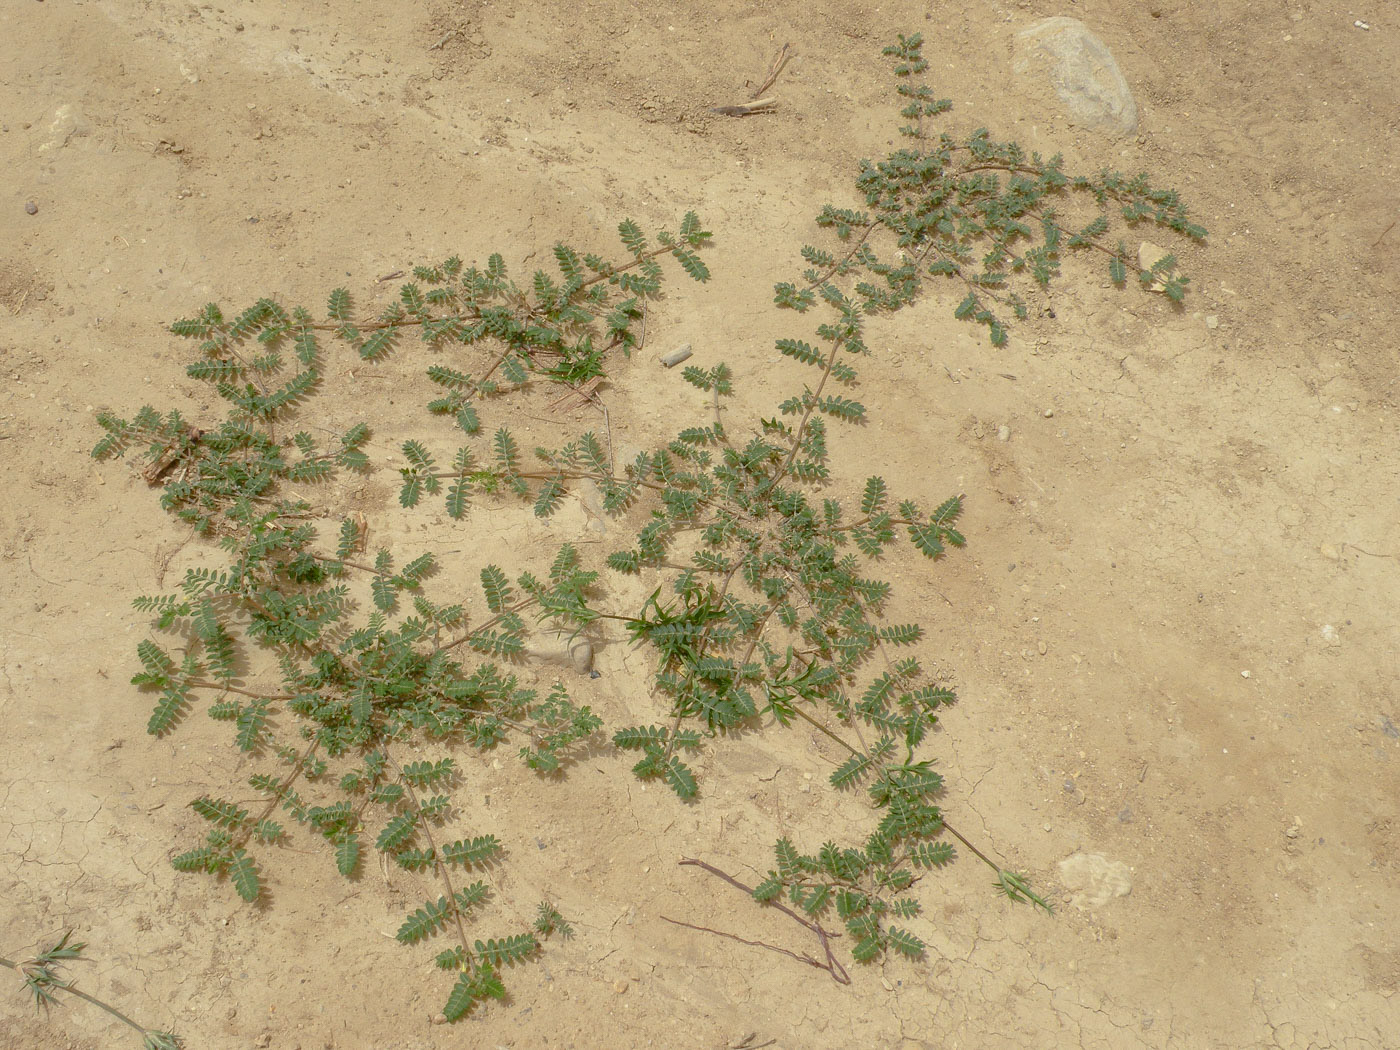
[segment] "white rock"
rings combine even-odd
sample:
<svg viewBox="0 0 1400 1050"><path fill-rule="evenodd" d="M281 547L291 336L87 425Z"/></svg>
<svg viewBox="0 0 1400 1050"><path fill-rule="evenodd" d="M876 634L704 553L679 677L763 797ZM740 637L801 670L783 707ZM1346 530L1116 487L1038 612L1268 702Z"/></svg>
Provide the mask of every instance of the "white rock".
<svg viewBox="0 0 1400 1050"><path fill-rule="evenodd" d="M1017 34L1013 71L1018 74L1036 76L1049 82L1074 122L1091 129L1122 136L1135 134L1138 126L1137 108L1127 83L1107 46L1080 21L1066 17L1055 17L1043 21Z"/></svg>
<svg viewBox="0 0 1400 1050"><path fill-rule="evenodd" d="M74 137L87 136L90 132L90 124L82 110L76 104L66 103L57 107L54 117L48 128L46 139L38 148L37 152L42 153L66 147Z"/></svg>
<svg viewBox="0 0 1400 1050"><path fill-rule="evenodd" d="M1128 866L1122 862L1109 860L1101 854L1076 853L1058 863L1061 882L1071 893L1070 903L1081 909L1098 908L1116 898L1126 896L1131 892L1132 882Z"/></svg>

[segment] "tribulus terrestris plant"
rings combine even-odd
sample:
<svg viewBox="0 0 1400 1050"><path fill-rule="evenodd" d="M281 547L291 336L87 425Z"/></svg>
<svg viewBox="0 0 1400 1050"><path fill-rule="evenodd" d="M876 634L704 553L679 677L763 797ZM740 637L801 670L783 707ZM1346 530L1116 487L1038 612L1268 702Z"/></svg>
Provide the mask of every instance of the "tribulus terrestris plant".
<svg viewBox="0 0 1400 1050"><path fill-rule="evenodd" d="M901 537L931 561L962 545L960 493L927 508L872 476L854 491L830 470L828 450L843 425L870 421L855 395L867 317L908 307L938 277L962 286L957 316L985 326L998 346L1034 289L1048 288L1068 251L1102 253L1117 284L1129 273L1178 301L1187 283L1171 257L1142 272L1110 227L1150 223L1200 239L1176 193L1112 172L1084 178L978 130L960 141L930 126L950 106L912 78L926 70L917 35L891 46L909 145L861 168L856 184L866 210L825 205L817 220L844 244L839 254L807 245L804 280L775 286L779 307L827 310L813 342L784 337L776 348L810 372L772 414L749 421L732 404L737 375L725 364L686 368L683 379L709 396L710 412L664 445L617 465L609 436L594 433L526 455L504 421L484 436L481 416L541 382L590 393L644 339L647 310L661 295L665 255L699 282L709 275L698 253L711 237L693 213L653 243L630 220L619 227L625 254L619 262L556 245L557 275L539 271L521 288L496 254L482 270L455 259L419 269L377 320L358 319L345 289L332 292L323 321L267 297L229 318L214 304L172 330L200 344L188 375L209 382L228 408L224 420L195 423L146 406L130 421L102 413L99 459L139 447L166 508L225 551L226 566L190 569L176 592L137 598L161 638L142 641L135 684L158 694L149 732L170 733L196 705L231 725L238 749L274 764L247 782L263 801L250 809L217 786L190 804L210 824L205 842L173 858L176 868L226 877L246 901L262 896L264 851L290 838L281 813L323 838L342 875L359 874L367 845L439 885L398 929L402 943L446 942L435 961L454 978L443 1012L452 1021L505 992L501 972L539 952L542 938L572 931L551 902L541 902L530 927L491 928L489 886L475 875L506 856L499 835L467 825L482 818L455 794L468 752L510 745L537 774L558 775L603 726L561 683L542 695L517 676L532 616L542 630L569 635L611 629L653 654L656 721L610 730L638 777L664 781L684 801L700 794L696 759L733 732L802 722L833 740L846 757L828 778L834 791L865 791L873 822L845 838L803 848L780 838L768 874L747 892L814 929L832 958L824 924L834 913L861 962L891 951L920 958L918 880L955 858L954 839L994 870L998 892L1051 911L1022 874L1004 868L945 821L928 734L955 696L919 660L923 626L887 620L891 584L872 574ZM366 524L352 514L325 540L312 522L333 512L291 492L369 468L370 422L349 426L328 448L293 427L321 390L327 332L365 359L403 351L412 334L452 362L431 365L429 413L452 419L461 443L440 465L432 438L404 442L399 504L410 509L431 495L457 520L523 497L547 518L577 483L596 485L607 513L638 526L633 543L594 566L566 544L546 569L479 567L487 618L471 622L461 593L427 596L436 563L432 550L400 562L389 549L366 553ZM610 606L610 574L644 576L649 596L639 609ZM1060 211L1097 212L1071 229ZM441 757L406 758L426 745Z"/></svg>

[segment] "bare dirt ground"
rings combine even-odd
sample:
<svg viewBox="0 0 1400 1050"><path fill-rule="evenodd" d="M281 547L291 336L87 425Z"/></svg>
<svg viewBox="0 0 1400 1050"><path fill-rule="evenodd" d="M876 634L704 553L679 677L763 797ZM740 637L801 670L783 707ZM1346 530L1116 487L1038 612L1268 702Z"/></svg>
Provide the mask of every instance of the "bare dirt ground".
<svg viewBox="0 0 1400 1050"><path fill-rule="evenodd" d="M538 3L12 0L0 12L0 463L0 657L0 954L15 957L64 927L92 945L80 986L197 1047L833 1047L1376 1048L1400 1046L1400 552L1396 369L1400 256L1400 23L1390 5L1312 2L849 3ZM579 933L510 975L511 999L450 1028L431 1025L446 988L425 957L392 941L403 909L424 896L418 878L373 868L350 884L304 839L273 857L269 906L250 910L214 880L176 874L167 859L202 834L186 802L240 771L222 728L201 718L162 741L144 735L150 702L126 684L147 622L128 602L199 557L127 463L94 464L95 410L204 405L165 326L213 299L237 307L267 293L315 307L340 283L376 310L397 287L376 278L414 264L500 251L519 271L546 260L556 239L610 251L619 219L671 227L692 207L715 234L707 286L676 279L648 322L647 347L602 393L636 445L667 439L696 401L653 355L689 341L700 363L730 362L755 413L793 386L771 343L811 324L769 307L771 282L793 276L821 204L852 205L855 161L887 151L896 124L882 47L900 31L925 33L935 89L955 99L950 128L985 126L1082 169L1146 170L1185 193L1210 240L1180 253L1193 282L1185 307L1071 275L1001 351L954 321L938 296L874 326L861 394L874 420L842 441L838 467L853 485L872 470L928 504L965 491L967 550L896 580L911 609L936 628L928 656L960 689L940 740L949 816L1055 896L1055 919L998 900L971 858L921 885L929 960L854 967L850 988L778 955L668 924L663 915L806 949L794 931L676 859L692 853L752 879L778 835L839 831L851 808L820 789L826 754L803 734L767 734L705 751L703 800L689 808L630 779L626 762L602 752L559 785L502 779L473 826L502 836L512 855L496 886L507 910L552 895ZM1011 76L1013 34L1058 13L1081 18L1112 47L1142 110L1138 136L1114 140L1070 125L1053 94ZM374 411L376 468L357 499L405 549L443 515L397 513L394 452L403 437L429 434L416 349L356 378ZM82 1048L137 1045L130 1032L80 1003L40 1020L1 973L0 1044ZM654 719L644 659L617 643L599 652L600 679L569 686L608 717ZM505 515L453 544L523 569L568 537ZM1056 865L1077 852L1127 865L1132 892L1095 908L1075 908ZM772 115L736 120L706 110L743 99L783 41L794 45Z"/></svg>

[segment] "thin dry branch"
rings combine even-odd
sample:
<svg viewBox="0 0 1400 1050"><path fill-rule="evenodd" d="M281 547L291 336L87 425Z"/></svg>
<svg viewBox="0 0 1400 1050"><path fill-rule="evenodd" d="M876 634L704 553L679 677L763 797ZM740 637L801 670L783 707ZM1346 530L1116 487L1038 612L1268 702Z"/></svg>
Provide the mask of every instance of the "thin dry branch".
<svg viewBox="0 0 1400 1050"><path fill-rule="evenodd" d="M769 68L764 80L751 96L753 100L760 99L776 81L779 75L789 58L790 43L785 43L770 64Z"/></svg>
<svg viewBox="0 0 1400 1050"><path fill-rule="evenodd" d="M768 901L767 906L775 908L817 935L826 958L825 964L816 961L817 968L826 969L837 983L848 985L852 982L848 973L832 951L828 938L842 936L839 932L826 930L818 923L810 921L778 901ZM723 880L752 898L753 889L722 870L701 860L683 857L678 863L682 866L695 866ZM774 948L806 962L809 957ZM722 934L738 940L742 939L729 934ZM759 944L763 947L774 947L764 944Z"/></svg>

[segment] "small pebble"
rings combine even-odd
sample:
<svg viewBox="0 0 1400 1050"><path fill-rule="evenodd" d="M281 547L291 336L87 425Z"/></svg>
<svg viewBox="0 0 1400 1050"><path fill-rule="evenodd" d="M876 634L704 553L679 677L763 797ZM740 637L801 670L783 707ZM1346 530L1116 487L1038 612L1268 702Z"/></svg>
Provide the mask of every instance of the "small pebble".
<svg viewBox="0 0 1400 1050"><path fill-rule="evenodd" d="M1007 442L1012 434L1008 425L1000 425L997 430L997 439L1002 442Z"/></svg>
<svg viewBox="0 0 1400 1050"><path fill-rule="evenodd" d="M37 214L38 209L37 204L33 201L28 201L25 205L26 214L33 215Z"/></svg>
<svg viewBox="0 0 1400 1050"><path fill-rule="evenodd" d="M1044 418L1052 418L1054 415L1054 409L1047 408L1043 414Z"/></svg>
<svg viewBox="0 0 1400 1050"><path fill-rule="evenodd" d="M628 988L628 982L620 979L613 982L613 989L615 993L620 995L625 993Z"/></svg>
<svg viewBox="0 0 1400 1050"><path fill-rule="evenodd" d="M431 1019L431 1023L434 1025L442 1025L447 1023L447 1019L444 1013L439 1013L434 1015Z"/></svg>
<svg viewBox="0 0 1400 1050"><path fill-rule="evenodd" d="M688 359L692 356L692 349L690 344L686 343L681 345L669 353L664 355L660 359L660 363L665 367L670 368ZM646 103L643 103L643 108L647 108Z"/></svg>

